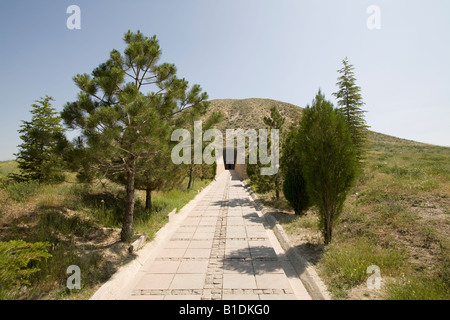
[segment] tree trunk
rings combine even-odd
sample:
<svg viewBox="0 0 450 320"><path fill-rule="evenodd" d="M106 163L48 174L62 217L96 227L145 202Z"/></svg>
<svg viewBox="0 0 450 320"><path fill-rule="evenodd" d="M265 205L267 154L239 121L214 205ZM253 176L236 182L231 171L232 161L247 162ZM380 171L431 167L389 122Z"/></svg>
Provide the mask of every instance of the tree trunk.
<svg viewBox="0 0 450 320"><path fill-rule="evenodd" d="M133 158L128 165L127 181L126 192L126 202L125 213L123 221L123 225L121 233L121 241L125 242L130 240L133 234L133 217L135 201L135 161Z"/></svg>
<svg viewBox="0 0 450 320"><path fill-rule="evenodd" d="M332 229L333 219L332 220L333 215L334 214L327 209L324 228L325 228L324 233L324 239L325 245L327 245L331 242L332 238Z"/></svg>
<svg viewBox="0 0 450 320"><path fill-rule="evenodd" d="M193 178L193 167L190 167L189 170L189 180L187 190L190 190L192 186Z"/></svg>
<svg viewBox="0 0 450 320"><path fill-rule="evenodd" d="M152 204L151 193L153 191L149 188L147 188L146 191L146 200L145 209L151 213L152 209Z"/></svg>

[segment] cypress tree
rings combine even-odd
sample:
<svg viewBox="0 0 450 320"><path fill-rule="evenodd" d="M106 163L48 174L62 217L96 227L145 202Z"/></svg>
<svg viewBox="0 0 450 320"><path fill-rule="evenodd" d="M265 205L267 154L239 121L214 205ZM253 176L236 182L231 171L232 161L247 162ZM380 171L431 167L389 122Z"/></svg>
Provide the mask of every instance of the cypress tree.
<svg viewBox="0 0 450 320"><path fill-rule="evenodd" d="M326 245L331 241L333 225L341 213L345 199L355 179L357 164L355 147L352 141L348 124L343 113L335 109L332 103L326 100L320 89L312 104L303 111L298 138L300 143L302 169L306 184L307 191L312 203L318 207L321 227Z"/></svg>

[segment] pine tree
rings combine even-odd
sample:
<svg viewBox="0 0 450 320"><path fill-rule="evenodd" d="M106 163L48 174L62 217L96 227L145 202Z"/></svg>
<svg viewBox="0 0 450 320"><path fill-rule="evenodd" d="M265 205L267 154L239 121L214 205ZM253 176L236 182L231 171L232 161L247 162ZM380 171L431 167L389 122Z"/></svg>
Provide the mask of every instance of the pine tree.
<svg viewBox="0 0 450 320"><path fill-rule="evenodd" d="M354 181L356 173L356 153L347 122L344 115L333 107L332 103L326 100L320 89L311 106L304 109L300 124L299 139L301 146L301 159L303 175L305 179L308 195L314 205L318 207L321 226L326 245L331 241L333 225L342 211L343 205L350 188Z"/></svg>
<svg viewBox="0 0 450 320"><path fill-rule="evenodd" d="M79 156L84 160L82 166L87 177L92 176L91 171L100 172L107 176L124 174L126 177L124 183L126 191L125 210L121 235L121 241L128 241L133 233L133 217L135 200L136 179L139 165L143 160L150 169L153 160L158 154L159 149L166 146L173 128L183 123L184 115L191 114L203 114L209 106L208 97L197 84L189 88L187 80L177 78L175 65L166 63L157 64L162 53L156 36L146 37L139 30L135 33L128 31L124 37L126 47L123 54L116 50L112 50L109 59L94 70L91 77L87 74L79 74L73 78L80 90L77 101L66 104L62 116L69 128L81 130L83 145Z"/></svg>
<svg viewBox="0 0 450 320"><path fill-rule="evenodd" d="M364 104L362 99L360 87L356 85L356 79L354 75L354 66L350 64L347 57L342 61L343 67L338 71L341 75L338 79L337 86L339 87L339 91L332 94L338 99L337 103L340 108L340 110L345 116L349 126L353 142L356 148L357 157L360 161L362 157L366 140L367 131L368 127L364 118L364 113L367 112L361 109Z"/></svg>
<svg viewBox="0 0 450 320"><path fill-rule="evenodd" d="M64 135L65 130L61 123L61 119L56 111L51 105L52 97L46 95L45 97L35 101L31 111L32 117L31 121L24 121L19 132L23 143L19 145L19 151L16 155L19 169L21 173L12 177L18 180L35 180L40 183L45 182L59 182L64 180L63 167L63 151L67 145L67 141Z"/></svg>

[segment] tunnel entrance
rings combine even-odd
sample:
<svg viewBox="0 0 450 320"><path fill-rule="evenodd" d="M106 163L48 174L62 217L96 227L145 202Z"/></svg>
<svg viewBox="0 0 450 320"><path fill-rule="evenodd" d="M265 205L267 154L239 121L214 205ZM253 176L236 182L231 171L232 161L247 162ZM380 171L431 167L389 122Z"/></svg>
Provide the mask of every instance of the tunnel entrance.
<svg viewBox="0 0 450 320"><path fill-rule="evenodd" d="M223 157L225 168L225 170L235 170L235 166L237 157L237 151L235 148L231 149L230 148L228 149L224 149L223 152ZM228 152L228 157L227 155Z"/></svg>

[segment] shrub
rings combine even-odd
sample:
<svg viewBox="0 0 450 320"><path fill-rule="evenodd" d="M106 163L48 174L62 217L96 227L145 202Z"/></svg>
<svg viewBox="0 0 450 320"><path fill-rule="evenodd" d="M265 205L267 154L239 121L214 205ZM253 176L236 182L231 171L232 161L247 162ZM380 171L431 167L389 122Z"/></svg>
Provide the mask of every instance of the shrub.
<svg viewBox="0 0 450 320"><path fill-rule="evenodd" d="M36 181L28 181L26 182L18 182L7 184L5 188L10 198L11 198L16 201L24 201L26 200L33 195L35 195L38 191L40 186L38 182Z"/></svg>
<svg viewBox="0 0 450 320"><path fill-rule="evenodd" d="M8 292L15 287L19 287L23 285L30 285L29 277L40 270L35 263L51 257L47 250L50 244L46 242L29 243L21 240L13 240L8 242L0 242L0 299L4 299L8 297Z"/></svg>
<svg viewBox="0 0 450 320"><path fill-rule="evenodd" d="M294 210L297 215L301 214L310 207L310 203L306 188L306 183L301 170L301 161L297 154L298 152L298 137L297 132L294 130L289 133L283 146L283 152L281 160L283 177L284 177L283 188L283 192L286 199Z"/></svg>

